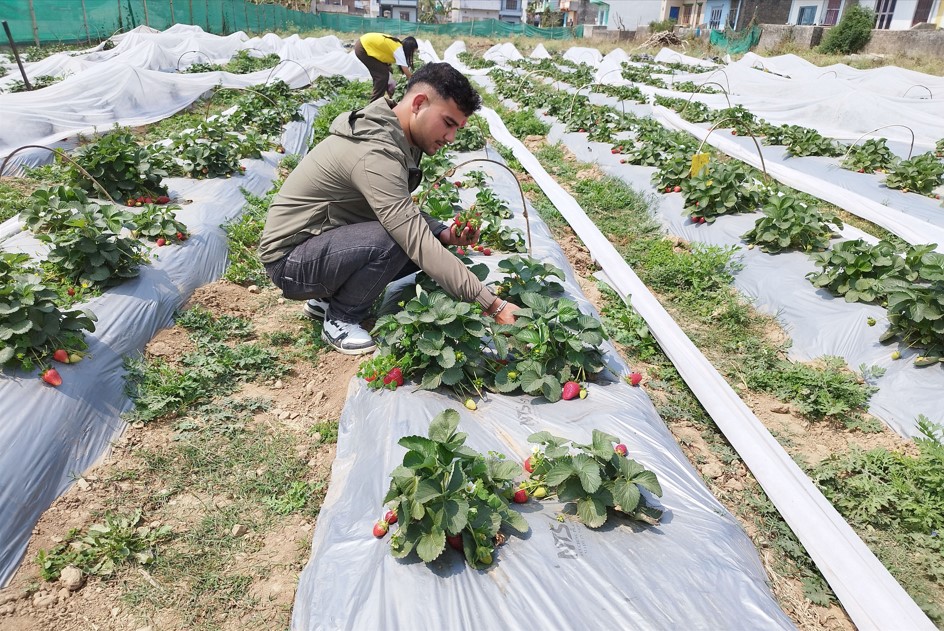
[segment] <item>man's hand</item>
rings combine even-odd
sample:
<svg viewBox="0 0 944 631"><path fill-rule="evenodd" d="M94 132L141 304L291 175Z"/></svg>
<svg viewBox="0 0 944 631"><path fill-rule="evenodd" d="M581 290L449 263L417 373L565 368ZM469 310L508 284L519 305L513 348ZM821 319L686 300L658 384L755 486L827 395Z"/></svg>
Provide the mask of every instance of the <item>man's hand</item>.
<svg viewBox="0 0 944 631"><path fill-rule="evenodd" d="M486 311L485 314L494 317L495 321L500 324L515 324L515 319L514 312L521 308L513 303L505 301L500 298L496 298Z"/></svg>
<svg viewBox="0 0 944 631"><path fill-rule="evenodd" d="M452 229L448 227L437 235L442 244L448 246L465 246L477 244L481 234L481 229L473 229L466 227L457 236Z"/></svg>

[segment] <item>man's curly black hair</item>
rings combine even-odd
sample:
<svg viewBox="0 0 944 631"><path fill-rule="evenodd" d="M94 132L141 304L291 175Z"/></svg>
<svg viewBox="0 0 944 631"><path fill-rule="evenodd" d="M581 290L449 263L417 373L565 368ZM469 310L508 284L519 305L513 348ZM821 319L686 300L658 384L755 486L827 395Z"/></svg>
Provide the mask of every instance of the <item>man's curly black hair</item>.
<svg viewBox="0 0 944 631"><path fill-rule="evenodd" d="M431 86L439 96L445 99L452 99L465 116L470 116L481 107L481 97L472 86L466 76L447 63L427 63L420 67L412 76L406 86L407 94L414 85L421 83Z"/></svg>

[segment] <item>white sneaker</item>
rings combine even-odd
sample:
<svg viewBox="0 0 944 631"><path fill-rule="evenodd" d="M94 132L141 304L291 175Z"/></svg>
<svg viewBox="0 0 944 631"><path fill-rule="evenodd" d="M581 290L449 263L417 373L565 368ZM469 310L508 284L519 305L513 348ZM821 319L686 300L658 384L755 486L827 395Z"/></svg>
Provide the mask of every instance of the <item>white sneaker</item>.
<svg viewBox="0 0 944 631"><path fill-rule="evenodd" d="M358 355L372 352L376 349L376 345L370 334L357 323L348 323L335 320L325 320L323 327L322 340L339 352L349 355Z"/></svg>
<svg viewBox="0 0 944 631"><path fill-rule="evenodd" d="M329 304L327 301L316 299L311 299L306 302L303 307L303 313L311 319L320 320L324 320Z"/></svg>

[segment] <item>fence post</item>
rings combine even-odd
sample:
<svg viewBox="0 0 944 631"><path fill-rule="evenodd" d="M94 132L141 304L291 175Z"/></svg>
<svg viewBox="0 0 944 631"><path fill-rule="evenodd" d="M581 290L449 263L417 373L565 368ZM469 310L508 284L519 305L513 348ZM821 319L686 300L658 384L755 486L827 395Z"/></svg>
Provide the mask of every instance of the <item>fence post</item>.
<svg viewBox="0 0 944 631"><path fill-rule="evenodd" d="M83 15L83 21L87 37L87 40L90 45L91 41L89 29L86 9L85 0L81 0L82 9Z"/></svg>
<svg viewBox="0 0 944 631"><path fill-rule="evenodd" d="M34 41L35 44L38 48L40 45L37 22L33 0L29 0L28 5L31 19Z"/></svg>
<svg viewBox="0 0 944 631"><path fill-rule="evenodd" d="M28 91L33 90L23 66L13 38L8 24L7 20L2 20L2 25L10 44L12 54L15 59L23 78L24 84L27 90Z"/></svg>
<svg viewBox="0 0 944 631"><path fill-rule="evenodd" d="M145 25L149 27L149 14L148 9L147 0L143 0L143 4L145 20Z"/></svg>
<svg viewBox="0 0 944 631"><path fill-rule="evenodd" d="M118 8L118 15L119 31L124 32L122 11L121 0L117 0Z"/></svg>
<svg viewBox="0 0 944 631"><path fill-rule="evenodd" d="M210 23L209 0L205 0L205 6L206 28L206 32L211 33Z"/></svg>
<svg viewBox="0 0 944 631"><path fill-rule="evenodd" d="M194 23L193 4L193 0L189 0L189 11L190 17L189 24L193 25Z"/></svg>
<svg viewBox="0 0 944 631"><path fill-rule="evenodd" d="M169 0L170 16L170 20L171 24L169 25L173 26L176 22L174 8L173 0Z"/></svg>

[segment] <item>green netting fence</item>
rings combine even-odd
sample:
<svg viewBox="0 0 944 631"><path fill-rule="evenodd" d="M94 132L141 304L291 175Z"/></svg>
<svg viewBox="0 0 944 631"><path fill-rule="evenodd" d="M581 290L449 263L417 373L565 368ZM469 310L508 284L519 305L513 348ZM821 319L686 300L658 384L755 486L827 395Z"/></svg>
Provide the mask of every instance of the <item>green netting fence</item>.
<svg viewBox="0 0 944 631"><path fill-rule="evenodd" d="M540 28L521 23L511 24L492 19L443 24L429 24L380 18L370 18L329 12L309 13L295 11L275 4L257 4L243 0L0 0L0 19L8 21L15 43L36 44L53 42L99 41L142 24L161 31L177 23L196 25L211 33L225 35L238 31L254 34L276 31L294 32L321 29L353 33L382 32L394 35L433 35L499 37L522 36L550 39L564 39L583 36L583 27L567 28Z"/></svg>
<svg viewBox="0 0 944 631"><path fill-rule="evenodd" d="M740 31L735 31L730 29L720 30L712 30L709 39L711 45L721 48L730 54L739 54L746 53L760 41L762 30L759 25L753 25Z"/></svg>

